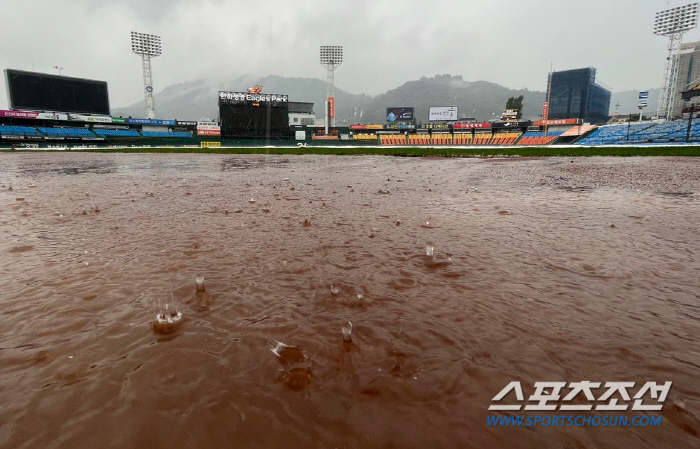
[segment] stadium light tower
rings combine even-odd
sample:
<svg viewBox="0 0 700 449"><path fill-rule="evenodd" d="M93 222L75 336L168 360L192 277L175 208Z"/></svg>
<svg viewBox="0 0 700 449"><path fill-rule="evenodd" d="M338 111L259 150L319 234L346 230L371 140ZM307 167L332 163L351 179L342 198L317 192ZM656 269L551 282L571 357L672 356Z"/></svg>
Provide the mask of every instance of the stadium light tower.
<svg viewBox="0 0 700 449"><path fill-rule="evenodd" d="M155 104L153 92L151 62L151 58L156 57L161 55L161 40L160 36L149 34L135 32L131 32L132 52L142 57L142 61L144 82L144 90L147 118L151 119L155 119Z"/></svg>
<svg viewBox="0 0 700 449"><path fill-rule="evenodd" d="M661 92L658 108L657 117L665 116L667 120L671 118L676 91L676 86L678 71L678 61L683 34L697 26L698 7L698 3L694 3L683 6L657 12L655 17L654 34L668 37L669 41L668 46L667 58L665 66L664 81Z"/></svg>
<svg viewBox="0 0 700 449"><path fill-rule="evenodd" d="M343 51L342 46L320 46L320 64L326 68L328 73L327 77L328 81L326 110L325 129L326 135L328 132L328 119L330 118L332 122L331 126L335 127L335 109L334 86L334 71L343 61Z"/></svg>

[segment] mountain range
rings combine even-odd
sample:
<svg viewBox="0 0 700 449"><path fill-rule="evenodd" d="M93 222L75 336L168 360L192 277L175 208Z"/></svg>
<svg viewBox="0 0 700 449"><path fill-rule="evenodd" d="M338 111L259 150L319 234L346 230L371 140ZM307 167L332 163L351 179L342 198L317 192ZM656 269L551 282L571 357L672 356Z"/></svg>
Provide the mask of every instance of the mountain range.
<svg viewBox="0 0 700 449"><path fill-rule="evenodd" d="M542 105L546 97L546 92L523 89L511 89L486 81L464 81L460 75L442 74L407 82L398 87L376 96L349 93L339 87L335 87L336 109L336 125L366 123L384 123L387 107L414 107L416 120L420 122L428 122L428 114L430 106L458 106L460 117L472 117L479 121L485 121L500 117L509 97L523 96L523 118L534 120L541 119ZM252 75L245 75L232 80L208 80L202 79L168 86L155 96L157 117L165 119L192 120L216 119L218 115L218 91L246 92L249 86L261 85L264 93L289 95L289 102L305 102L314 103L314 111L318 120L322 120L327 86L326 81L313 78L287 78L274 75L260 78ZM610 115L615 111L615 104L619 104L618 111L623 114L636 111L637 90L612 94ZM112 109L112 116L145 117L144 102L138 102L126 107ZM651 89L649 105L645 112L655 111L658 100L658 90Z"/></svg>

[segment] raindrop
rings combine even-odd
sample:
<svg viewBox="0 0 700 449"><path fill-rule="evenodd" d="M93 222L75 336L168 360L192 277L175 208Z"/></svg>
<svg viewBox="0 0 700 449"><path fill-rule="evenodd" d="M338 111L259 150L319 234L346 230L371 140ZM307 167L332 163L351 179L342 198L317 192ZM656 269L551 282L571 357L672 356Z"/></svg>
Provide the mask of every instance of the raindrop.
<svg viewBox="0 0 700 449"><path fill-rule="evenodd" d="M400 226L401 224L400 220L397 220L396 222L396 226Z"/></svg>
<svg viewBox="0 0 700 449"><path fill-rule="evenodd" d="M196 291L199 292L203 292L205 291L204 280L204 276L201 274L197 274L195 278L196 286Z"/></svg>
<svg viewBox="0 0 700 449"><path fill-rule="evenodd" d="M249 198L249 203L251 203L251 204L256 202L257 201L253 198L251 198L250 200Z"/></svg>
<svg viewBox="0 0 700 449"><path fill-rule="evenodd" d="M265 207L261 210L263 210L263 212L270 212L270 209L267 207Z"/></svg>
<svg viewBox="0 0 700 449"><path fill-rule="evenodd" d="M170 307L170 304L166 304L164 309L157 314L154 322L153 323L153 330L159 333L169 333L174 332L178 328L182 321L183 315L176 307Z"/></svg>
<svg viewBox="0 0 700 449"><path fill-rule="evenodd" d="M334 285L331 285L330 288L331 292L334 296L339 294L340 290L338 286Z"/></svg>
<svg viewBox="0 0 700 449"><path fill-rule="evenodd" d="M304 227L309 227L311 226L310 222L308 218L305 218L303 224Z"/></svg>
<svg viewBox="0 0 700 449"><path fill-rule="evenodd" d="M434 246L432 242L427 242L425 246L426 257L427 256L432 258L434 254Z"/></svg>
<svg viewBox="0 0 700 449"><path fill-rule="evenodd" d="M300 348L293 346L287 345L281 342L277 342L277 345L271 350L279 359L280 363L288 365L288 364L304 362L306 360L306 356L305 356Z"/></svg>
<svg viewBox="0 0 700 449"><path fill-rule="evenodd" d="M346 342L351 342L352 340L352 323L349 321L347 321L342 324L343 341Z"/></svg>
<svg viewBox="0 0 700 449"><path fill-rule="evenodd" d="M243 211L243 210L239 208L240 209L236 209L235 212L236 213L242 213Z"/></svg>

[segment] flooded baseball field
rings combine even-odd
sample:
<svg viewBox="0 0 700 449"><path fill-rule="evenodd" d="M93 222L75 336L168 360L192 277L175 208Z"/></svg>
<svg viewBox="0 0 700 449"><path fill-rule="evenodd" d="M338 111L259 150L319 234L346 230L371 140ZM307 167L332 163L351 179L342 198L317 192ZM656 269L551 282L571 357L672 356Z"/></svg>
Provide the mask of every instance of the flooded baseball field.
<svg viewBox="0 0 700 449"><path fill-rule="evenodd" d="M169 448L334 448L688 448L700 445L700 159L664 158L427 159L423 158L180 154L100 154L94 153L0 153L0 448ZM538 381L636 382L674 382L660 412L615 411L620 416L661 416L661 426L504 427L487 425L487 416L529 413L488 411L494 397L513 380L521 382L527 401ZM574 412L592 417L602 412Z"/></svg>

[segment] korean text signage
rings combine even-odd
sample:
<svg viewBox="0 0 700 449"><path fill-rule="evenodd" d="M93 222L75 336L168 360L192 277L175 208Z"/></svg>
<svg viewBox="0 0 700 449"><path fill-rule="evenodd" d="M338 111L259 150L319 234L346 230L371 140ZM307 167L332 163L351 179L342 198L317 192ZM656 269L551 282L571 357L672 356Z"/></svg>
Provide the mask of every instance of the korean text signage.
<svg viewBox="0 0 700 449"><path fill-rule="evenodd" d="M571 118L569 119L555 119L551 120L537 121L533 122L533 125L537 126L541 126L545 124L549 126L564 125L579 125L582 123L582 119L578 118Z"/></svg>
<svg viewBox="0 0 700 449"><path fill-rule="evenodd" d="M25 111L20 111L2 110L0 113L0 117L19 118L28 119L51 120L68 120L68 114L50 113L43 112Z"/></svg>
<svg viewBox="0 0 700 449"><path fill-rule="evenodd" d="M217 122L211 122L201 121L197 123L197 135L202 136L220 136L221 132L220 127Z"/></svg>
<svg viewBox="0 0 700 449"><path fill-rule="evenodd" d="M429 121L453 121L458 119L458 107L429 107Z"/></svg>
<svg viewBox="0 0 700 449"><path fill-rule="evenodd" d="M328 114L329 118L335 118L335 101L334 97L329 97L327 101L328 101Z"/></svg>
<svg viewBox="0 0 700 449"><path fill-rule="evenodd" d="M415 129L415 125L411 123L387 123L384 127L384 129L393 130L399 129L402 130L411 130Z"/></svg>
<svg viewBox="0 0 700 449"><path fill-rule="evenodd" d="M197 126L197 122L195 121L183 121L177 120L176 123L179 126L195 127Z"/></svg>
<svg viewBox="0 0 700 449"><path fill-rule="evenodd" d="M108 116L89 116L77 114L67 114L68 120L75 121L91 122L100 123L112 123L112 118Z"/></svg>
<svg viewBox="0 0 700 449"><path fill-rule="evenodd" d="M491 127L491 123L456 123L451 126L455 129L490 129Z"/></svg>
<svg viewBox="0 0 700 449"><path fill-rule="evenodd" d="M382 125L376 124L362 125L358 125L360 124L356 125L351 125L349 129L356 130L379 129L383 129L385 127Z"/></svg>
<svg viewBox="0 0 700 449"><path fill-rule="evenodd" d="M391 107L387 109L387 115L386 117L388 122L403 121L413 121L414 117L414 107L406 107L402 108L396 107Z"/></svg>
<svg viewBox="0 0 700 449"><path fill-rule="evenodd" d="M543 112L542 116L544 121L546 121L548 118L548 102L544 102L543 107Z"/></svg>
<svg viewBox="0 0 700 449"><path fill-rule="evenodd" d="M125 119L125 123L130 124L158 125L173 126L176 124L176 120L166 120L148 119L130 118Z"/></svg>
<svg viewBox="0 0 700 449"><path fill-rule="evenodd" d="M258 103L288 103L288 95L268 94L256 94L244 92L229 92L219 91L219 102L227 104L243 104L255 102Z"/></svg>
<svg viewBox="0 0 700 449"><path fill-rule="evenodd" d="M451 128L450 124L444 123L440 123L436 124L424 124L419 126L418 129L449 129Z"/></svg>

